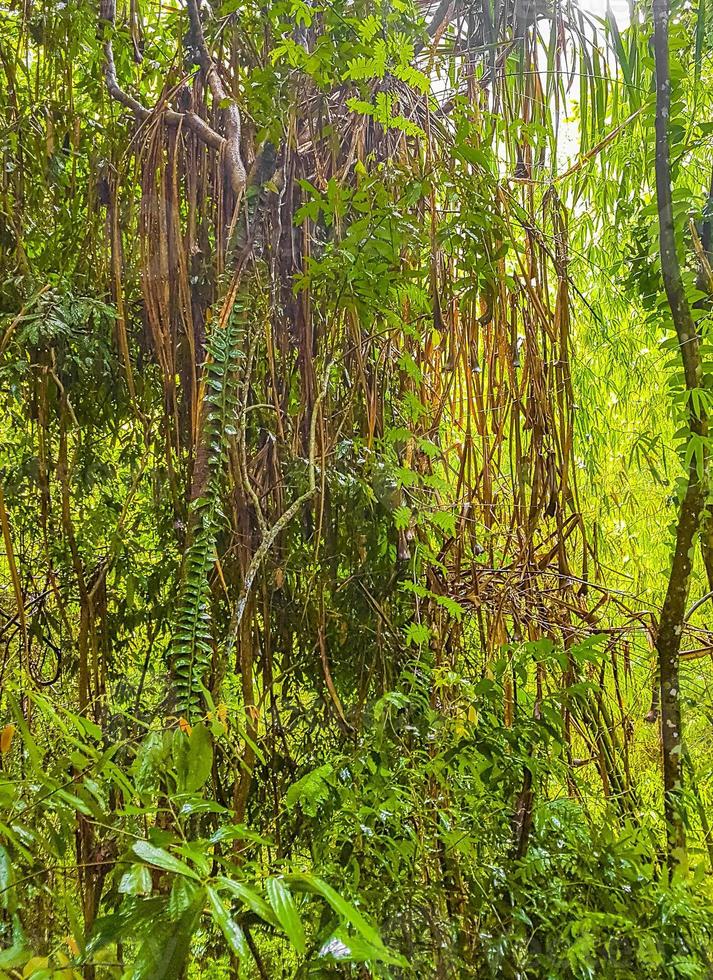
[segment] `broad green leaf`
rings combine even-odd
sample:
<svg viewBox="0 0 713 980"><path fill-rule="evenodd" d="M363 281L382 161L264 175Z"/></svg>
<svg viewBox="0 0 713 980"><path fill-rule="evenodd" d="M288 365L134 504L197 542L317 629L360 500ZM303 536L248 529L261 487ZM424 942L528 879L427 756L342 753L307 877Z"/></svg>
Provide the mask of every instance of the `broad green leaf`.
<svg viewBox="0 0 713 980"><path fill-rule="evenodd" d="M213 749L210 731L201 721L194 726L189 736L179 730L175 731L173 752L176 765L180 792L195 793L204 786L211 772L213 757Z"/></svg>
<svg viewBox="0 0 713 980"><path fill-rule="evenodd" d="M167 909L168 913L168 917L172 920L178 919L184 912L194 902L198 886L193 880L181 875L173 876Z"/></svg>
<svg viewBox="0 0 713 980"><path fill-rule="evenodd" d="M10 913L13 913L17 907L17 899L15 881L15 877L10 856L7 850L4 846L0 845L0 905Z"/></svg>
<svg viewBox="0 0 713 980"><path fill-rule="evenodd" d="M15 969L25 964L30 957L31 952L28 946L19 915L15 912L12 917L12 933L13 941L11 946L0 951L0 969Z"/></svg>
<svg viewBox="0 0 713 980"><path fill-rule="evenodd" d="M319 895L324 898L336 913L346 922L353 926L362 937L376 949L386 951L377 929L370 924L355 907L344 899L328 884L316 876L304 873L286 876L286 881L306 891Z"/></svg>
<svg viewBox="0 0 713 980"><path fill-rule="evenodd" d="M228 890L259 917L270 924L279 927L279 921L267 902L256 892L241 882L220 875L216 881L219 886Z"/></svg>
<svg viewBox="0 0 713 980"><path fill-rule="evenodd" d="M205 902L205 889L200 889L192 904L175 920L160 918L153 921L145 931L145 936L134 961L130 980L179 980L183 977L190 947L191 940Z"/></svg>
<svg viewBox="0 0 713 980"><path fill-rule="evenodd" d="M142 927L151 922L160 920L166 913L166 899L162 896L122 903L118 911L98 918L95 922L85 947L85 956L89 957L94 953L112 943L119 941L123 935L131 935L138 940Z"/></svg>
<svg viewBox="0 0 713 980"><path fill-rule="evenodd" d="M121 878L118 888L118 892L129 895L146 895L151 893L152 887L152 883L151 874L148 867L142 864L134 864Z"/></svg>
<svg viewBox="0 0 713 980"><path fill-rule="evenodd" d="M250 951L243 931L224 906L219 894L209 885L206 890L213 919L222 931L233 953L243 960L249 959Z"/></svg>
<svg viewBox="0 0 713 980"><path fill-rule="evenodd" d="M24 942L19 942L0 950L0 969L5 970L17 969L26 963L31 952Z"/></svg>
<svg viewBox="0 0 713 980"><path fill-rule="evenodd" d="M185 863L161 848L156 847L147 841L142 840L136 842L131 849L144 862L171 873L185 876L199 881L199 876Z"/></svg>
<svg viewBox="0 0 713 980"><path fill-rule="evenodd" d="M305 954L305 938L303 926L293 897L282 878L273 877L268 879L266 883L266 888L270 903L282 927L298 953Z"/></svg>

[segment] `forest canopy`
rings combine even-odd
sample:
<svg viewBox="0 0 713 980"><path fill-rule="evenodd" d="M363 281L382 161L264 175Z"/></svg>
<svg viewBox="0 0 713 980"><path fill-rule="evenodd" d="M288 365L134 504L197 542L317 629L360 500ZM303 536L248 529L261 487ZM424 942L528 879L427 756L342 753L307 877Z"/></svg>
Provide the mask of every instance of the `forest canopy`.
<svg viewBox="0 0 713 980"><path fill-rule="evenodd" d="M181 979L709 978L713 976L713 495L709 425L713 396L713 11L710 0L631 0L628 10L582 7L573 0L97 0L0 0L0 978Z"/></svg>

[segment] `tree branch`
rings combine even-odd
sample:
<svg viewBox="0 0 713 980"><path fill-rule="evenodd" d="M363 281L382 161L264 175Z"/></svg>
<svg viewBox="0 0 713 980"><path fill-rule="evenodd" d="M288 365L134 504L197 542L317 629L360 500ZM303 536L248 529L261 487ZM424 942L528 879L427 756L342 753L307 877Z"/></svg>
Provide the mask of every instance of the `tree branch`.
<svg viewBox="0 0 713 980"><path fill-rule="evenodd" d="M235 196L241 195L246 183L246 171L242 159L240 146L241 134L241 117L236 103L224 86L218 70L207 47L203 31L197 0L187 0L187 9L193 37L198 52L199 62L208 83L214 100L224 106L224 113L226 136L226 165Z"/></svg>
<svg viewBox="0 0 713 980"><path fill-rule="evenodd" d="M104 65L104 77L107 90L113 99L133 112L138 119L145 121L158 112L157 108L149 109L122 88L118 81L111 37L115 22L115 0L101 0L99 20L100 31L103 39ZM203 119L193 112L178 112L165 108L161 114L163 121L174 128L183 124L208 146L218 151L228 146L228 140L212 129Z"/></svg>

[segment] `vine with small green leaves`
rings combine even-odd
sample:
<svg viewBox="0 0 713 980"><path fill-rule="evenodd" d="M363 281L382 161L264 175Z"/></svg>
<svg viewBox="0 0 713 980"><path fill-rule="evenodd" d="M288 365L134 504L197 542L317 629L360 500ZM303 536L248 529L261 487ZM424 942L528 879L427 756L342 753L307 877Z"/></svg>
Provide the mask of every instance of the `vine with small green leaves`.
<svg viewBox="0 0 713 980"><path fill-rule="evenodd" d="M211 664L213 639L210 594L210 573L215 561L216 537L221 523L220 494L220 480L231 437L235 435L235 423L240 407L239 398L238 369L243 357L242 345L244 309L238 299L224 328L216 327L208 338L204 382L202 440L207 452L207 476L202 494L191 501L189 518L191 539L184 560L184 568L171 653L172 679L176 711L188 717L195 716L201 709L205 679Z"/></svg>

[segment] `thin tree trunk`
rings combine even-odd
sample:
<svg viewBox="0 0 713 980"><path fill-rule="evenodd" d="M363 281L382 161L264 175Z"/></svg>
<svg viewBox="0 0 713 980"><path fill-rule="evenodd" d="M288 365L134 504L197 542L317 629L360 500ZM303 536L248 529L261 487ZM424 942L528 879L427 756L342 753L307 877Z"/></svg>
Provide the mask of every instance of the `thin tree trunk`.
<svg viewBox="0 0 713 980"><path fill-rule="evenodd" d="M705 482L707 422L704 413L696 408L700 403L689 399L690 437L701 440L702 454L693 453L689 467L687 488L680 507L675 548L666 595L659 620L657 647L660 677L664 796L664 808L667 836L667 858L670 870L679 863L685 848L685 836L680 801L682 766L681 719L679 691L679 654L692 566L692 548L705 501ZM702 387L703 381L699 339L685 293L676 248L672 202L670 154L668 129L671 103L671 85L669 69L669 0L653 0L656 79L656 142L655 165L661 263L664 286L678 340L687 392Z"/></svg>

